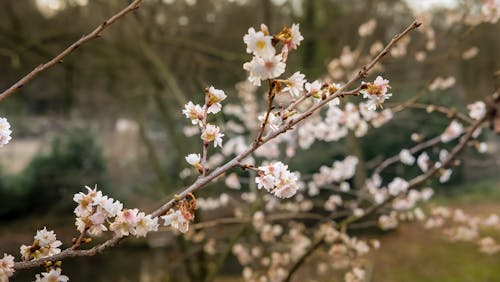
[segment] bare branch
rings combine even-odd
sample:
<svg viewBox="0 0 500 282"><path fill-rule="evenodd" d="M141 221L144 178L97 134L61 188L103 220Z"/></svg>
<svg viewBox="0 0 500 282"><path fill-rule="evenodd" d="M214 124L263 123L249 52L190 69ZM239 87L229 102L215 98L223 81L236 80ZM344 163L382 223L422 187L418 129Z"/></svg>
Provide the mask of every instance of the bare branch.
<svg viewBox="0 0 500 282"><path fill-rule="evenodd" d="M40 65L34 69L10 87L1 93L0 94L0 102L16 92L20 89L27 83L36 77L41 73L55 65L63 62L63 59L69 55L79 47L87 42L99 37L104 30L105 29L130 12L138 9L140 5L143 0L135 0L119 12L103 22L90 33L82 37L56 56L49 61L45 63Z"/></svg>

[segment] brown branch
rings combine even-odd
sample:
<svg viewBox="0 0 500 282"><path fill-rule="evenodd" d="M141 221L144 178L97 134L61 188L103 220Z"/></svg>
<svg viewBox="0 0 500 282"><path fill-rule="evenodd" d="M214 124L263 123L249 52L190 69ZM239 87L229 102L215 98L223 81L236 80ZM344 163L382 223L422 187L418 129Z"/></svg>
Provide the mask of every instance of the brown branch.
<svg viewBox="0 0 500 282"><path fill-rule="evenodd" d="M173 198L151 213L151 217L158 217L165 214L176 202L201 189L218 177L230 169L239 165L241 161L252 153L258 148L278 136L287 131L333 99L340 97L345 95L344 90L360 78L365 77L368 73L387 53L391 47L412 30L420 26L420 22L414 21L401 33L396 35L378 55L370 62L361 68L357 75L355 76L342 87L329 97L312 107L295 119L290 121L281 129L270 133L258 143L248 147L247 149L223 165L217 168L207 175L199 177L194 183L184 189ZM30 268L40 266L49 261L57 261L67 257L86 256L90 256L100 252L117 244L125 237L114 237L88 250L75 251L67 249L59 254L41 259L25 262L16 262L14 266L15 270ZM136 0L131 5L135 3L140 3L141 1Z"/></svg>
<svg viewBox="0 0 500 282"><path fill-rule="evenodd" d="M441 136L437 136L424 142L420 143L409 149L408 149L411 154L414 154L420 151L433 146L441 142ZM376 167L373 173L374 174L380 174L384 169L400 160L399 154L397 154L385 160Z"/></svg>
<svg viewBox="0 0 500 282"><path fill-rule="evenodd" d="M479 128L483 123L487 121L487 114L482 119L478 120L472 125L467 129L467 133L463 136L460 141L451 151L440 167L434 167L425 173L418 176L409 181L409 185L407 189L408 190L415 188L423 183L429 179L437 173L441 168L448 167L455 159L458 155L467 145L473 136L475 130ZM386 200L379 204L371 206L367 209L363 215L359 216L352 215L344 220L339 224L342 229L344 229L350 224L365 218L371 215L390 202L398 196L389 196Z"/></svg>
<svg viewBox="0 0 500 282"><path fill-rule="evenodd" d="M323 237L322 237L316 241L300 258L296 261L290 269L287 276L287 277L282 281L287 282L291 281L291 279L296 272L314 252L322 246L324 242L325 242Z"/></svg>
<svg viewBox="0 0 500 282"><path fill-rule="evenodd" d="M269 84L268 99L268 104L266 113L263 121L262 122L253 145L255 148L259 146L262 142L262 137L269 119L269 117L273 108L273 103L275 95L274 92L275 85L276 85L274 81L270 80L268 80Z"/></svg>
<svg viewBox="0 0 500 282"><path fill-rule="evenodd" d="M10 87L1 93L0 94L0 102L16 92L20 89L27 83L36 77L41 73L57 64L62 63L64 58L66 57L81 46L87 42L99 37L103 31L105 29L130 12L138 9L140 5L143 0L135 0L119 12L103 22L90 33L82 37L56 56L49 61L45 63L40 65L34 69Z"/></svg>

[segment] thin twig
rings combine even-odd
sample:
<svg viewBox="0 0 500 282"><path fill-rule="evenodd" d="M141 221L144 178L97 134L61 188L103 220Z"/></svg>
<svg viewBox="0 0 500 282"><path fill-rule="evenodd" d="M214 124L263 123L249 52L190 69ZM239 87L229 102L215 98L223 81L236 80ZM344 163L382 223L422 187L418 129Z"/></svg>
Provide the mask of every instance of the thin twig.
<svg viewBox="0 0 500 282"><path fill-rule="evenodd" d="M439 143L441 142L441 137L440 135L435 137L424 142L420 143L409 149L408 150L411 154L415 154L427 148L434 146ZM397 154L385 160L376 167L373 173L374 175L376 174L380 174L384 169L393 164L401 160L399 154Z"/></svg>
<svg viewBox="0 0 500 282"><path fill-rule="evenodd" d="M44 71L52 67L53 66L63 62L63 59L85 43L99 37L103 31L105 29L130 12L138 9L140 5L143 0L135 0L130 4L119 12L103 22L90 33L82 37L56 56L49 61L45 63L40 65L34 69L10 87L4 91L0 95L0 101L4 100L11 95L15 93L20 89L27 83Z"/></svg>

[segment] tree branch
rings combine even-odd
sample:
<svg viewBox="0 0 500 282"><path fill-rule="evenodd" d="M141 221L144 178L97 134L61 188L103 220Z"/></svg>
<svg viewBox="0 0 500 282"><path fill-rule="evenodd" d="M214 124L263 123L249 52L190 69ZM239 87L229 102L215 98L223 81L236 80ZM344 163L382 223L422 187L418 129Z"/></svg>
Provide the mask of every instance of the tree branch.
<svg viewBox="0 0 500 282"><path fill-rule="evenodd" d="M334 93L294 119L289 121L283 128L274 132L270 132L266 137L256 144L251 145L244 151L223 165L217 168L205 176L201 176L192 184L184 189L174 197L151 213L151 217L158 217L164 214L173 207L176 202L201 189L218 177L230 169L239 165L241 161L252 153L261 146L273 139L289 130L294 126L311 115L316 111L333 99L347 95L358 95L357 92L349 91L345 92L344 90L360 78L365 77L368 73L387 53L398 41L412 30L417 28L422 24L418 21L414 21L401 33L396 35L392 39L381 52L366 65L362 67L360 71L343 86ZM24 262L16 262L14 266L15 270L30 268L40 266L49 261L54 261L61 260L67 257L86 256L90 256L101 252L106 249L114 246L127 237L114 237L106 241L87 250L76 251L67 249L56 255L36 260ZM124 10L117 15L122 15L136 8L141 1L136 0ZM66 55L73 50L69 47ZM115 20L120 17L114 16ZM98 30L97 34L103 29Z"/></svg>
<svg viewBox="0 0 500 282"><path fill-rule="evenodd" d="M119 12L114 15L105 21L97 27L90 33L84 36L75 42L59 54L46 63L40 65L34 69L10 87L1 93L0 94L0 102L16 92L20 89L27 83L36 77L41 73L59 63L62 63L64 58L69 55L79 47L85 43L99 37L103 31L105 29L130 12L138 9L140 5L143 0L134 0L133 2Z"/></svg>

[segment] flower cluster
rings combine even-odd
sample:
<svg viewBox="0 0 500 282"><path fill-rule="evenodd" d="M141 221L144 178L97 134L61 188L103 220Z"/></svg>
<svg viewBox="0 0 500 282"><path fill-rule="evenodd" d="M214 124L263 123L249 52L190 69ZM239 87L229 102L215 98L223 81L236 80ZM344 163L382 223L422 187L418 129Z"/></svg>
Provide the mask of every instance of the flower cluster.
<svg viewBox="0 0 500 282"><path fill-rule="evenodd" d="M277 77L284 73L286 65L287 56L289 51L297 48L303 39L303 37L300 32L298 24L293 24L291 28L285 27L283 29L280 33L274 36L270 35L269 31L266 25L262 24L260 31L256 31L254 28L249 28L248 33L244 36L243 40L247 47L246 50L248 54L253 54L254 56L250 62L246 62L243 66L244 69L249 72L249 79L254 85L261 86L261 80L272 79ZM276 54L275 46L279 42L284 43L280 54Z"/></svg>
<svg viewBox="0 0 500 282"><path fill-rule="evenodd" d="M59 248L62 244L62 242L56 239L56 234L52 231L48 231L45 226L43 230L38 230L34 238L34 242L29 246L25 245L21 245L20 250L21 255L23 260L27 261L40 258L49 257L61 253L61 249Z"/></svg>
<svg viewBox="0 0 500 282"><path fill-rule="evenodd" d="M12 131L10 129L10 125L6 118L0 118L0 147L4 146L4 145L8 144L11 139L11 135Z"/></svg>
<svg viewBox="0 0 500 282"><path fill-rule="evenodd" d="M35 282L66 282L70 279L66 276L61 274L61 268L52 268L51 270L46 272L42 272L41 275L39 274L36 275L36 279Z"/></svg>
<svg viewBox="0 0 500 282"><path fill-rule="evenodd" d="M368 98L368 109L374 110L378 107L382 107L382 105L386 99L390 98L392 95L391 93L387 93L390 88L389 81L380 76L376 76L378 77L372 82L368 83L363 83L363 88L360 92L366 100Z"/></svg>
<svg viewBox="0 0 500 282"><path fill-rule="evenodd" d="M180 201L176 202L174 208L171 208L166 214L160 217L164 220L164 226L171 226L176 229L185 234L189 229L189 225L191 221L193 221L195 216L194 213L197 207L197 201L193 194L189 194L189 199L184 199Z"/></svg>
<svg viewBox="0 0 500 282"><path fill-rule="evenodd" d="M255 179L259 189L263 188L269 192L280 198L289 198L296 194L299 188L298 182L298 178L297 173L293 173L288 170L288 166L280 162L276 162L269 165L262 166L258 167L257 171L258 175Z"/></svg>
<svg viewBox="0 0 500 282"><path fill-rule="evenodd" d="M123 204L102 194L97 188L92 189L86 186L87 194L81 192L75 195L73 200L79 204L75 209L77 230L82 234L86 232L92 235L97 236L108 230L115 232L116 236L127 236L131 234L138 237L146 236L149 231L156 231L158 228L158 219L139 211L138 209L123 209ZM109 224L108 228L105 224Z"/></svg>
<svg viewBox="0 0 500 282"><path fill-rule="evenodd" d="M14 267L14 258L12 255L4 254L3 258L0 259L0 282L4 282L8 281L10 276L12 276L15 271L13 267Z"/></svg>
<svg viewBox="0 0 500 282"><path fill-rule="evenodd" d="M194 103L190 101L184 106L183 114L189 119L190 119L193 125L197 125L201 132L201 140L202 138L204 148L206 149L210 143L213 142L215 148L218 146L222 148L222 137L225 135L221 133L219 126L207 123L207 118L208 114L216 114L220 112L222 108L221 102L227 97L223 90L219 90L210 85L205 91L205 102L203 106ZM200 174L204 173L206 169L205 165L206 157L206 150L204 151L204 155L196 154L190 154L184 158L187 162L198 170Z"/></svg>

